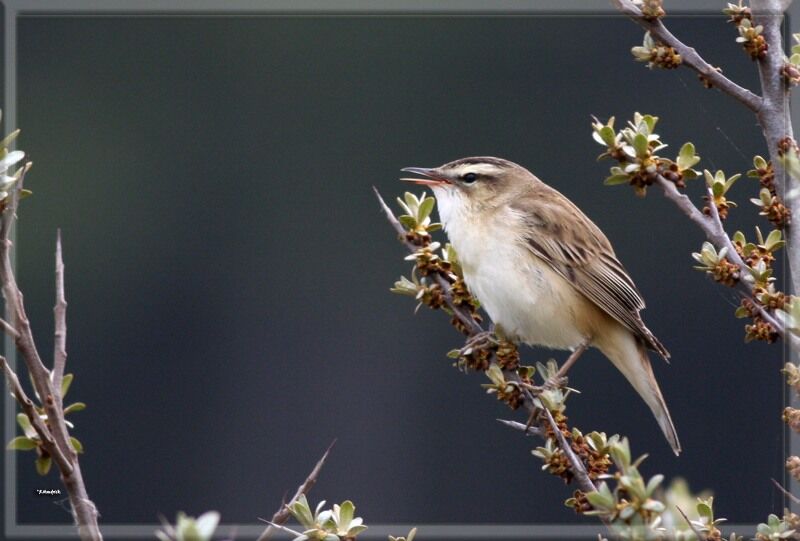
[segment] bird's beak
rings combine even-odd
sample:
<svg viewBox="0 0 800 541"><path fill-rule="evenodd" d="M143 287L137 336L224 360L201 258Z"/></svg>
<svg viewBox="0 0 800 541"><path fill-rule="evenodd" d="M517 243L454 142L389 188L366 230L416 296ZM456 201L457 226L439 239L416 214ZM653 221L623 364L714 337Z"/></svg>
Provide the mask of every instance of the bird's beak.
<svg viewBox="0 0 800 541"><path fill-rule="evenodd" d="M447 184L451 184L450 180L441 175L442 174L435 169L414 167L402 168L401 171L421 175L428 178L401 178L400 180L422 185L435 186L439 186Z"/></svg>

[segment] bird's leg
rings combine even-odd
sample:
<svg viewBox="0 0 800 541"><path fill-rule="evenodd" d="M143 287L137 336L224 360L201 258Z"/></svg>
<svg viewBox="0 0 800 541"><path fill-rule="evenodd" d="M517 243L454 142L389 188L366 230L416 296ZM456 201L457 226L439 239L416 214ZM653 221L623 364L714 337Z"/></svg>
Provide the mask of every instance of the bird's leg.
<svg viewBox="0 0 800 541"><path fill-rule="evenodd" d="M576 362L581 355L588 349L591 339L586 339L575 349L553 377L549 378L545 383L545 387L558 387L565 383L566 375L569 370Z"/></svg>

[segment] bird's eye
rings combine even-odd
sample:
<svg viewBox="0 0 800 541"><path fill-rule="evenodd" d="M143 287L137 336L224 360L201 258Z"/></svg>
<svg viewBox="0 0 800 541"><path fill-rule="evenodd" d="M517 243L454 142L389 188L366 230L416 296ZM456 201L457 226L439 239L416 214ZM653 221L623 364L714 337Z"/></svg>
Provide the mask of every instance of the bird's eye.
<svg viewBox="0 0 800 541"><path fill-rule="evenodd" d="M473 172L472 172L464 174L461 178L461 180L466 183L471 183L477 180L478 175Z"/></svg>

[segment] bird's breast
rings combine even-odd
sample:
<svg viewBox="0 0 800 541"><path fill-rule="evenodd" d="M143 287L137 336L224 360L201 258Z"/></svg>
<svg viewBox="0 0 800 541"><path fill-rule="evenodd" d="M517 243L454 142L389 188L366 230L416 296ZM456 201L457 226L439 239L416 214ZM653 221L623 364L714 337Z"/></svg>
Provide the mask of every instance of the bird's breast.
<svg viewBox="0 0 800 541"><path fill-rule="evenodd" d="M570 349L581 343L589 331L581 316L587 300L560 275L530 251L517 233L513 216L497 216L468 222L451 213L445 225L449 240L456 250L464 272L464 278L470 290L478 299L495 324L499 325L507 336L526 343L561 349Z"/></svg>

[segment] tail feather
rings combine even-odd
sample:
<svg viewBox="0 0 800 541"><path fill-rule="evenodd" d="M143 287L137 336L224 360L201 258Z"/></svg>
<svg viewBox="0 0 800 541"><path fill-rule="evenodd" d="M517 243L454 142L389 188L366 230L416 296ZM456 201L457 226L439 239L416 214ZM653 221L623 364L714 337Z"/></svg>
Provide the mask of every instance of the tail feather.
<svg viewBox="0 0 800 541"><path fill-rule="evenodd" d="M630 333L614 333L614 337L597 343L598 347L622 373L650 408L666 438L676 455L680 454L681 448L679 439L668 409L653 372L645 345Z"/></svg>

